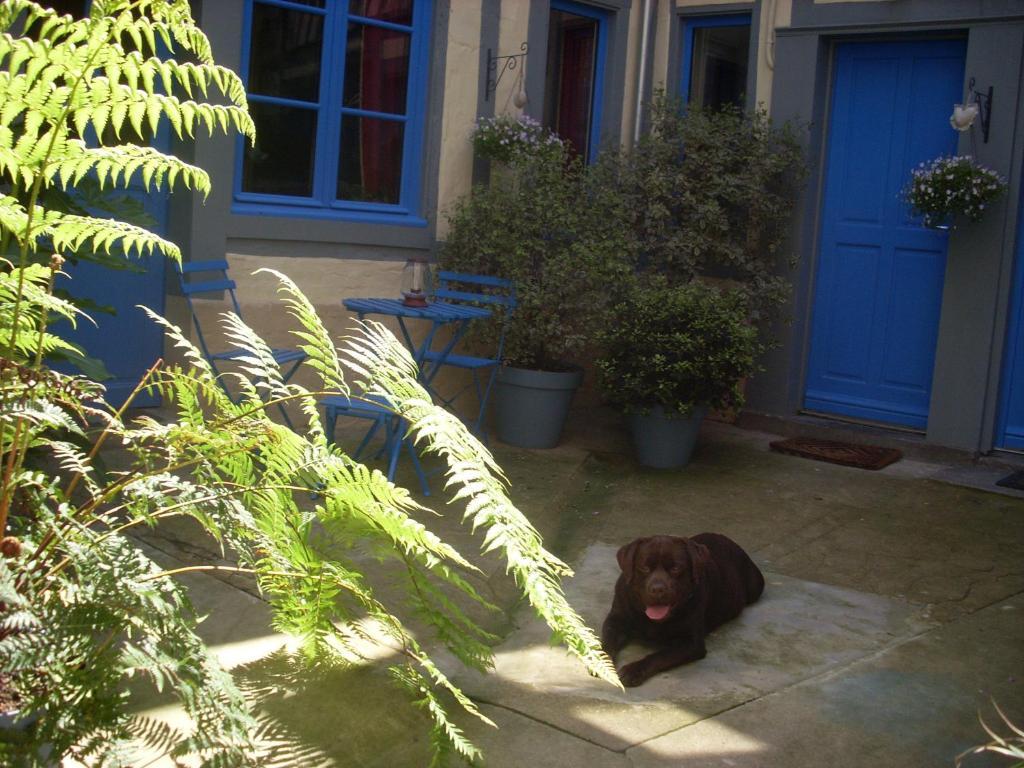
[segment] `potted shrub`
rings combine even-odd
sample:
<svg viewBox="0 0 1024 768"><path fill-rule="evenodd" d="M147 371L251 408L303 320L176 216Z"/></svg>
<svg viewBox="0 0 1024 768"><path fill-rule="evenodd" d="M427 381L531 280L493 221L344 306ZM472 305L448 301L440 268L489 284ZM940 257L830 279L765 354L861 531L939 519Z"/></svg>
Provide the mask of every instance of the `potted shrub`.
<svg viewBox="0 0 1024 768"><path fill-rule="evenodd" d="M741 406L743 398L740 382L756 369L755 359L761 348L756 328L748 322L748 304L740 291L697 282L675 285L660 277L638 281L612 313L622 321L609 326L601 333L602 352L597 361L600 386L607 400L628 415L638 459L642 465L663 468L685 466L691 457L702 418L708 409L727 409Z"/></svg>
<svg viewBox="0 0 1024 768"><path fill-rule="evenodd" d="M478 186L456 204L449 216L450 230L438 256L441 268L503 277L514 280L517 306L508 320L505 345L506 364L500 369L494 395L498 437L504 442L523 447L552 447L558 442L574 390L582 383L582 372L575 362L592 340L593 330L607 304L607 288L624 265L622 231L607 209L615 203L608 191L591 185L586 166L570 157L563 142L530 120L519 123L505 119L484 123L478 130L474 145L493 163L502 163L502 173L493 175L490 184ZM479 343L495 345L505 318L497 317L479 330Z"/></svg>
<svg viewBox="0 0 1024 768"><path fill-rule="evenodd" d="M649 104L650 129L631 150L604 154L594 172L601 177L598 183L613 190L620 201L617 211L628 242L628 257L636 273L660 275L683 284L699 278L726 280L747 296L751 320L763 333L776 318L791 293L785 270L796 265L790 230L796 195L806 172L798 136L802 128L796 124L773 125L763 110L747 113L730 104L714 110L701 109L660 93Z"/></svg>

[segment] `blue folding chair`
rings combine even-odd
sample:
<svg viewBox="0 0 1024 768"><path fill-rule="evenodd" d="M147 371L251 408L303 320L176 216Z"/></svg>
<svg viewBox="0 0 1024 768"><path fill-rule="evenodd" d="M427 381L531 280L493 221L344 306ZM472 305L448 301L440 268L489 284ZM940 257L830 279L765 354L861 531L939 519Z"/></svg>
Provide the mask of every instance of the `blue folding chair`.
<svg viewBox="0 0 1024 768"><path fill-rule="evenodd" d="M242 314L236 293L236 284L228 275L229 266L227 260L207 260L182 263L178 268L179 284L190 309L200 348L227 394L232 397L225 383L218 364L237 360L247 353L242 349L232 348L212 353L207 344L193 298L205 296L220 300L226 292L229 297L234 313L241 319ZM274 361L280 366L292 365L282 371L282 379L286 382L292 377L307 356L303 350L295 349L273 348L272 352ZM283 405L278 406L288 426L292 424Z"/></svg>
<svg viewBox="0 0 1024 768"><path fill-rule="evenodd" d="M454 402L471 390L476 393L478 408L474 420L469 422L471 430L486 443L487 437L484 423L489 397L498 369L502 362L504 342L509 319L516 306L514 286L511 280L489 276L440 270L437 275L437 288L434 293L434 300L486 306L499 313L500 332L497 344L491 356L451 354L449 349L428 350L424 356L422 377L433 393L450 409L458 412ZM438 372L446 366L465 370L471 373L471 381L450 395L441 395L431 385Z"/></svg>
<svg viewBox="0 0 1024 768"><path fill-rule="evenodd" d="M321 398L320 402L325 408L324 430L329 442L333 442L338 417L343 416L373 420L372 425L352 455L353 459L359 461L363 452L382 427L384 434L383 445L375 456L388 452L388 464L386 476L393 482L402 447L406 447L425 495L430 496L430 491L426 476L411 440L404 439L409 424L397 415L382 397L372 395L356 396L333 395Z"/></svg>

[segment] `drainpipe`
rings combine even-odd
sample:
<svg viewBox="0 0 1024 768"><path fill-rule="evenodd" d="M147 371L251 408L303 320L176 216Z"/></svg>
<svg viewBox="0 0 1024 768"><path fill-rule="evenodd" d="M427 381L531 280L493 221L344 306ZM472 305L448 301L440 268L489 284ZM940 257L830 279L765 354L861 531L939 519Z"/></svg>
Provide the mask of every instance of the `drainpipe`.
<svg viewBox="0 0 1024 768"><path fill-rule="evenodd" d="M643 103L648 57L650 24L652 0L644 0L640 57L638 72L634 130L634 145L639 142L641 136Z"/></svg>

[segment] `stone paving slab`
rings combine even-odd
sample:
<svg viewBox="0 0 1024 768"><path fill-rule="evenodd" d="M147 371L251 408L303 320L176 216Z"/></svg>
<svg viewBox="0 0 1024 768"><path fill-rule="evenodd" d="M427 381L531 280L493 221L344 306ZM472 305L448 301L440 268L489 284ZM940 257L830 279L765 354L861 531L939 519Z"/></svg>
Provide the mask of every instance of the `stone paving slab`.
<svg viewBox="0 0 1024 768"><path fill-rule="evenodd" d="M852 662L925 631L934 625L921 618L922 607L883 597L768 573L766 592L760 601L709 638L707 659L658 675L638 688L622 692L587 676L580 665L559 649L549 646L547 629L532 619L525 622L497 651L495 672L489 677L466 672L455 676L476 699L496 704L613 751L620 751ZM611 602L612 588L618 573L614 547L597 543L588 549L566 591L571 602L594 629L600 626ZM644 648L626 648L620 664L645 653Z"/></svg>
<svg viewBox="0 0 1024 768"><path fill-rule="evenodd" d="M429 761L428 722L411 704L408 696L394 685L386 671L386 665L396 659L387 647L362 643L358 649L369 660L379 663L348 667L306 666L286 651L295 647L294 641L271 627L271 610L267 603L233 584L200 571L179 575L198 614L205 617L196 630L223 666L230 671L253 708L258 725L259 764L279 768L326 768L333 765L348 768L383 768L426 765ZM185 733L192 727L182 708L148 685L139 687L133 703L140 715L162 721ZM192 550L170 554L142 541L140 547L163 567L181 567L178 555L192 556ZM182 764L163 754L146 754L146 768L173 768Z"/></svg>
<svg viewBox="0 0 1024 768"><path fill-rule="evenodd" d="M499 706L481 705L481 712L499 726L495 728L464 717L459 718L467 734L484 754L486 768L633 768L626 754L609 750Z"/></svg>
<svg viewBox="0 0 1024 768"><path fill-rule="evenodd" d="M1018 596L830 673L648 742L627 752L633 768L658 768L681 765L726 766L733 768L793 768L825 765L834 768L953 766L957 753L988 740L972 712L983 711L990 727L1000 723L989 702L994 699L1014 722L1024 722L1024 605L1024 598ZM965 768L1008 766L1008 759L988 754L970 757L964 764ZM979 641L984 641L984 652L978 652Z"/></svg>
<svg viewBox="0 0 1024 768"><path fill-rule="evenodd" d="M518 627L498 650L496 675L484 677L444 664L502 728L498 731L459 716L493 768L711 766L782 768L951 766L954 754L986 739L974 715L992 693L1018 723L1024 722L1024 700L1017 680L1024 663L1021 543L1024 539L1024 507L1020 500L947 485L900 461L891 472L869 473L772 454L745 433L726 429L705 437L693 464L679 473L638 469L626 456L571 447L532 452L494 446L512 481L512 497L541 531L549 548L575 566L579 575L565 583L570 600L596 630L607 612L616 575L615 547L637 535L718 530L742 542L770 579L764 600L708 639L709 658L664 674L624 693L587 677L579 664L548 644L548 630L525 608L511 614L508 625ZM270 630L266 605L210 576L187 574L197 606L211 618L199 628L259 704L261 723L281 766L425 766L425 722L379 668L293 676L271 652L285 641ZM217 553L195 551L191 531L170 529L151 542L186 564ZM477 546L457 522L459 511L443 508L441 492L429 500L447 515L436 522L440 535L471 553ZM505 569L486 562L496 596ZM978 761L964 767L1003 766L1005 761Z"/></svg>

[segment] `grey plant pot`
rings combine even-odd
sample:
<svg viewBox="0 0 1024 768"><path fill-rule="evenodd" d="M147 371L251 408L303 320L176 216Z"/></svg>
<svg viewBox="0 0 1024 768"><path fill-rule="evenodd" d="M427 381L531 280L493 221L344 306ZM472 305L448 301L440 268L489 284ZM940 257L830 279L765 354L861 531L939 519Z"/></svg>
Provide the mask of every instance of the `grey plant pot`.
<svg viewBox="0 0 1024 768"><path fill-rule="evenodd" d="M646 415L630 415L629 420L637 460L642 465L655 468L679 468L688 465L697 441L700 425L707 410L705 406L697 406L689 416L685 417L674 414L666 414L662 406L656 406Z"/></svg>
<svg viewBox="0 0 1024 768"><path fill-rule="evenodd" d="M525 369L503 366L498 373L495 392L495 407L497 434L501 441L514 446L529 448L550 448L558 444L568 413L573 394L582 382L583 374L581 370L565 372L553 372Z"/></svg>

